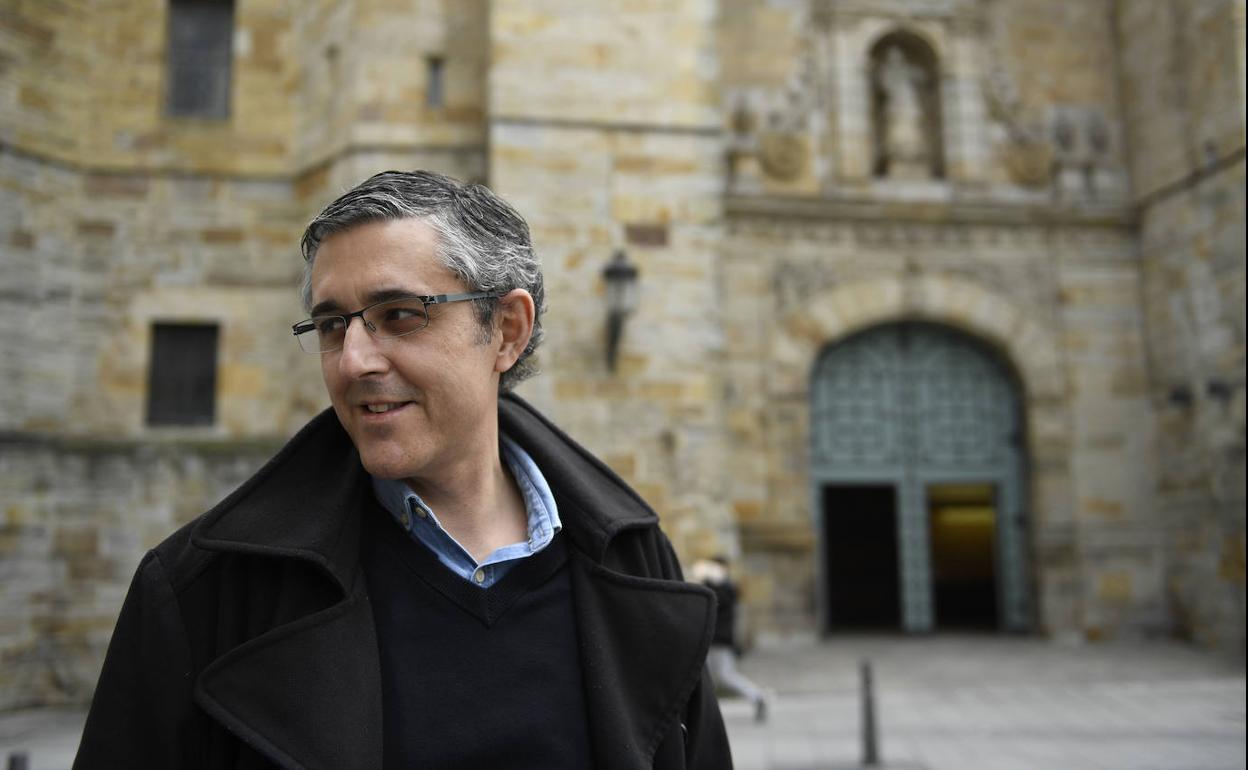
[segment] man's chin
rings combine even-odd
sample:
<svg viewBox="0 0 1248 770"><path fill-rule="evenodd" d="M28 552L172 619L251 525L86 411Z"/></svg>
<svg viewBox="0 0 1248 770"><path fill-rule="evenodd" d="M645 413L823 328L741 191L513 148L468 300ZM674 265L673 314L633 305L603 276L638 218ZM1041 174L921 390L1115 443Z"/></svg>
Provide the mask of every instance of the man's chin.
<svg viewBox="0 0 1248 770"><path fill-rule="evenodd" d="M360 446L357 442L357 447L360 451L361 464L370 475L378 479L393 480L399 480L411 477L417 474L420 464L408 455L398 456L394 453L386 451L382 448L371 448L367 446Z"/></svg>
<svg viewBox="0 0 1248 770"><path fill-rule="evenodd" d="M382 462L371 462L366 459L362 458L362 464L365 469L372 477L384 480L402 480L417 475L413 466L409 464Z"/></svg>

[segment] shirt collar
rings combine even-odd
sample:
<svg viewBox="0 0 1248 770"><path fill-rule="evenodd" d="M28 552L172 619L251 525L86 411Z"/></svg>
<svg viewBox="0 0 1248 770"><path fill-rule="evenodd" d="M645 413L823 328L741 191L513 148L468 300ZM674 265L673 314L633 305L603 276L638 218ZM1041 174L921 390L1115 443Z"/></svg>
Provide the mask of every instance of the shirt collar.
<svg viewBox="0 0 1248 770"><path fill-rule="evenodd" d="M543 474L529 454L513 441L501 435L502 456L511 471L524 500L528 518L529 547L535 552L545 547L563 527L552 492Z"/></svg>
<svg viewBox="0 0 1248 770"><path fill-rule="evenodd" d="M505 436L500 436L501 455L518 487L526 509L528 542L505 546L494 553L506 551L509 558L536 553L545 548L562 529L562 524L553 494L543 474L529 454L517 444ZM440 531L445 532L433 510L403 481L372 477L372 485L377 498L384 508L410 531L410 527L401 520L420 508L427 513L427 520ZM516 550L528 552L516 554Z"/></svg>

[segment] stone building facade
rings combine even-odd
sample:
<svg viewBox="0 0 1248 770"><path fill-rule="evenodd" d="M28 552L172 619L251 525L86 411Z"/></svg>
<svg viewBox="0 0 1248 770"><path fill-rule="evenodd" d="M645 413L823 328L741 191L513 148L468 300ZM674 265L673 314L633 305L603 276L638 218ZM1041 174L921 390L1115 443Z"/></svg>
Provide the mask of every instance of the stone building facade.
<svg viewBox="0 0 1248 770"><path fill-rule="evenodd" d="M378 169L428 168L490 184L528 216L550 289L542 374L520 390L629 480L659 511L682 559L722 552L736 560L753 638L838 631L860 621L918 633L950 627L961 611L996 629L1084 639L1173 634L1244 655L1245 21L1244 0L642 0L607 4L566 0L237 0L215 4L215 22L200 22L190 0L9 0L0 4L0 317L9 331L0 346L0 708L87 699L129 578L143 551L224 496L326 402L315 362L283 331L299 317L297 239L307 218L341 191ZM210 329L212 386L207 411L186 422L153 420L162 336L184 328ZM640 271L640 306L625 328L615 368L606 366L603 267L619 248ZM212 61L217 114L184 115L171 95ZM968 563L987 568L971 600L957 592ZM198 55L212 25L227 25L213 55ZM190 76L172 63L188 48Z"/></svg>

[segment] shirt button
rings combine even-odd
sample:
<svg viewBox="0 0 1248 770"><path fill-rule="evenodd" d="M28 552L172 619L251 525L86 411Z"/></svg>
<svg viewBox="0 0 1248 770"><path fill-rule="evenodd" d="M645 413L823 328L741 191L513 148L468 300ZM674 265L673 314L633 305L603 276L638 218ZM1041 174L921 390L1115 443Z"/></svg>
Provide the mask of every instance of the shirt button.
<svg viewBox="0 0 1248 770"><path fill-rule="evenodd" d="M485 573L483 568L479 568L473 573L473 578L477 584L482 584L485 580Z"/></svg>
<svg viewBox="0 0 1248 770"><path fill-rule="evenodd" d="M410 527L411 520L409 515L405 510L400 517L400 522L402 526L406 529Z"/></svg>

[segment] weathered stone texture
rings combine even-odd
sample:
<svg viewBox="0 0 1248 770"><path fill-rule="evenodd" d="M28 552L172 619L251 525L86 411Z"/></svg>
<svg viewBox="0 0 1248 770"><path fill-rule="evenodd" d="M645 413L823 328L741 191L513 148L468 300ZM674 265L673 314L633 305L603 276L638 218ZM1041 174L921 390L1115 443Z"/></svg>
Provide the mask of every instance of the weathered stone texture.
<svg viewBox="0 0 1248 770"><path fill-rule="evenodd" d="M150 440L137 442L0 439L0 546L0 710L34 705L79 704L90 696L126 587L143 553L193 517L210 508L259 467L278 445L274 443L211 442L198 445Z"/></svg>
<svg viewBox="0 0 1248 770"><path fill-rule="evenodd" d="M1240 0L1189 3L1119 2L1116 6L1132 162L1140 219L1141 282L1151 379L1148 392L1158 416L1156 502L1163 525L1167 570L1164 591L1174 629L1207 645L1242 655L1244 647L1245 437L1245 340L1244 3Z"/></svg>
<svg viewBox="0 0 1248 770"><path fill-rule="evenodd" d="M691 127L718 126L716 3L710 0L637 0L616 6L588 4L574 0L541 0L537 2L496 2L491 4L490 113L492 117Z"/></svg>
<svg viewBox="0 0 1248 770"><path fill-rule="evenodd" d="M550 307L544 321L548 337L539 359L546 373L520 388L631 481L663 516L681 554L730 550L729 524L720 491L722 441L718 402L719 307L714 298L717 201L705 173L716 164L715 143L699 138L655 132L539 128L504 124L493 129L491 168L494 186L530 219L535 244L545 266ZM625 330L615 375L606 367L603 266L616 247L624 247L641 273L641 303ZM636 237L642 230L664 236Z"/></svg>
<svg viewBox="0 0 1248 770"><path fill-rule="evenodd" d="M628 478L661 515L679 553L690 557L735 549L721 483L723 442L719 408L720 307L715 300L716 256L720 241L717 137L690 130L716 126L714 4L702 2L631 3L624 14L579 4L503 2L491 6L490 167L492 185L529 217L536 247L544 262L551 304L545 322L547 341L541 360L546 374L521 389ZM603 267L615 248L625 248L640 272L640 306L624 332L616 373L606 367Z"/></svg>
<svg viewBox="0 0 1248 770"><path fill-rule="evenodd" d="M1130 146L1134 194L1143 198L1179 181L1194 170L1226 158L1244 147L1244 0L1200 0L1196 2L1169 2L1165 0L1117 0L1114 5L1117 38L1123 43L1120 49L1125 128Z"/></svg>
<svg viewBox="0 0 1248 770"><path fill-rule="evenodd" d="M9 3L0 21L0 141L19 144L60 159L75 158L85 145L82 129L88 120L88 95L84 83L91 67L91 33L89 24L74 24L72 20L86 15L88 3L79 1L54 4L35 2Z"/></svg>

